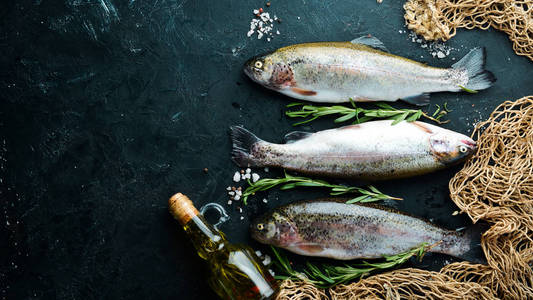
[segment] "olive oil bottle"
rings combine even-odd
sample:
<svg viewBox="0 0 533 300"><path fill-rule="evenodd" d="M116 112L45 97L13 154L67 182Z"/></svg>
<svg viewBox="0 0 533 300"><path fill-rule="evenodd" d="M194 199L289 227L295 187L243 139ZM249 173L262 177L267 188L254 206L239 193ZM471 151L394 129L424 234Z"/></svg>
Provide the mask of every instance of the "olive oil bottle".
<svg viewBox="0 0 533 300"><path fill-rule="evenodd" d="M206 221L187 196L179 193L169 198L169 211L179 221L190 238L199 256L208 262L211 273L208 282L212 289L223 299L273 299L277 291L276 281L264 266L251 248L247 246L232 244L228 242L224 234Z"/></svg>

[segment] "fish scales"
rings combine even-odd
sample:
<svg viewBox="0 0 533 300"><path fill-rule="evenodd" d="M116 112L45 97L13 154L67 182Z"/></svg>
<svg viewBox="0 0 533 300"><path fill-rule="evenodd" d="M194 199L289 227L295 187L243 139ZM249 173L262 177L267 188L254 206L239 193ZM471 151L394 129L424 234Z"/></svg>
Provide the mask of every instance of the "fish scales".
<svg viewBox="0 0 533 300"><path fill-rule="evenodd" d="M274 144L259 139L242 127L232 127L232 136L234 144L232 158L241 167L261 166L266 167L279 167L304 173L337 177L346 177L373 180L380 180L406 177L430 172L459 162L467 158L475 149L475 142L467 136L421 122L401 122L395 125L389 120L370 122L312 133L284 144Z"/></svg>
<svg viewBox="0 0 533 300"><path fill-rule="evenodd" d="M376 88L386 86L402 86L406 89L419 89L423 91L434 88L435 83L438 90L450 87L450 81L446 80L449 71L445 69L440 69L426 66L413 61L403 60L377 52L369 51L368 47L346 43L340 43L340 45L330 45L331 55L323 56L323 47L295 48L284 52L284 57L289 61L289 65L294 68L295 82L310 83L321 88L333 87L343 89L352 89L364 92L360 89L368 89L367 93ZM457 79L453 86L466 85L467 77ZM296 59L303 56L309 58L305 60ZM303 84L302 88L312 88L311 86ZM393 97L389 95L387 98Z"/></svg>
<svg viewBox="0 0 533 300"><path fill-rule="evenodd" d="M348 102L351 98L355 101L394 101L401 99L410 103L421 105L429 103L428 93L444 91L456 92L464 89L477 90L488 88L495 82L494 75L484 69L485 53L481 48L474 49L450 68L437 68L372 48L369 45L382 43L371 38L364 41L308 43L289 46L277 50L271 53L253 58L245 63L244 72L254 81L264 86L294 98L316 102L328 102L333 103Z"/></svg>
<svg viewBox="0 0 533 300"><path fill-rule="evenodd" d="M326 257L344 260L359 258L377 258L386 255L392 255L412 249L423 243L433 244L439 242L431 251L448 254L459 257L463 256L471 250L471 235L443 229L423 220L385 208L374 205L365 205L349 204L328 200L318 200L314 201L300 202L281 207L254 222L251 228L253 237L258 241L287 249L301 255Z"/></svg>

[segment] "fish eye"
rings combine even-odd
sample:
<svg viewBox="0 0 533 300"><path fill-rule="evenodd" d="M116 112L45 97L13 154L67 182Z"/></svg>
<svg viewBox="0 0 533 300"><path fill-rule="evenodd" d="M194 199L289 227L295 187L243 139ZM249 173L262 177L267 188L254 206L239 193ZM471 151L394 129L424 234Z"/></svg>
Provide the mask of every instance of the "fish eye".
<svg viewBox="0 0 533 300"><path fill-rule="evenodd" d="M257 225L257 229L259 230L263 230L265 228L264 225L265 224L260 223L258 224Z"/></svg>
<svg viewBox="0 0 533 300"><path fill-rule="evenodd" d="M256 61L254 65L255 67L256 68L261 69L263 65L264 64L260 61Z"/></svg>
<svg viewBox="0 0 533 300"><path fill-rule="evenodd" d="M466 146L461 146L463 145L459 146L459 151L462 153L466 153L468 149L467 148Z"/></svg>

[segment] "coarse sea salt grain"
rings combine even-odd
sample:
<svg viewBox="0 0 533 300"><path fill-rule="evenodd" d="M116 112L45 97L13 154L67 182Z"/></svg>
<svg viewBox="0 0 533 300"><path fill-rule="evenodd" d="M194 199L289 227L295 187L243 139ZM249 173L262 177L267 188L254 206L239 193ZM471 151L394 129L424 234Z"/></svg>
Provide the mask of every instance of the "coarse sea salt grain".
<svg viewBox="0 0 533 300"><path fill-rule="evenodd" d="M262 201L265 203L269 202L268 201L265 197Z"/></svg>
<svg viewBox="0 0 533 300"><path fill-rule="evenodd" d="M246 174L244 175L246 179L251 179L251 174Z"/></svg>
<svg viewBox="0 0 533 300"><path fill-rule="evenodd" d="M258 181L260 177L257 173L253 173L252 176L252 180L254 183Z"/></svg>
<svg viewBox="0 0 533 300"><path fill-rule="evenodd" d="M422 38L421 38L415 33L411 31L408 35L408 38L414 43L420 44L420 47L427 50L432 56L432 57L436 57L440 59L444 58L450 54L452 50L458 50L442 42L435 41L429 42Z"/></svg>
<svg viewBox="0 0 533 300"><path fill-rule="evenodd" d="M239 172L235 172L234 176L233 177L233 181L235 182L239 182L241 179L241 174Z"/></svg>
<svg viewBox="0 0 533 300"><path fill-rule="evenodd" d="M269 12L264 12L262 8L260 9L254 9L253 12L255 18L252 19L250 23L250 29L247 33L247 37L251 37L255 33L257 33L257 39L262 39L265 35L267 41L270 42L273 37L272 31L274 25L274 21L279 20L275 14L272 19ZM279 34L279 31L276 32Z"/></svg>
<svg viewBox="0 0 533 300"><path fill-rule="evenodd" d="M251 169L249 168L248 168L244 171L248 174L251 173Z"/></svg>

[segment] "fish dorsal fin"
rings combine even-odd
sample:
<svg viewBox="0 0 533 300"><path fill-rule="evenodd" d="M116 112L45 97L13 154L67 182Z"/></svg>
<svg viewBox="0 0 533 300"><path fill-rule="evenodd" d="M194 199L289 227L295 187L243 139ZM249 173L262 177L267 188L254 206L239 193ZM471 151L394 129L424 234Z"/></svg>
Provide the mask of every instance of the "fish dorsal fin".
<svg viewBox="0 0 533 300"><path fill-rule="evenodd" d="M389 52L388 50L383 43L377 38L373 36L369 35L366 35L352 40L351 43L356 44L360 44L364 45L380 50L387 52Z"/></svg>
<svg viewBox="0 0 533 300"><path fill-rule="evenodd" d="M285 135L284 138L285 143L292 143L297 141L308 137L314 133L298 131L294 131Z"/></svg>

